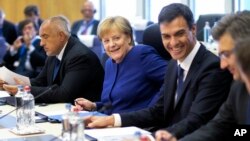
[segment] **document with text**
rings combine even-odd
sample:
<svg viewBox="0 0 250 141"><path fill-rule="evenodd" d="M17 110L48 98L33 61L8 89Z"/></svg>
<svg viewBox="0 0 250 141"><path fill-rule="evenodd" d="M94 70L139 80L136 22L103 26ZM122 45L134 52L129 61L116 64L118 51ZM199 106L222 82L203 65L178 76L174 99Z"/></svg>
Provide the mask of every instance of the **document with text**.
<svg viewBox="0 0 250 141"><path fill-rule="evenodd" d="M13 72L5 67L3 66L4 67L0 67L0 79L1 79L11 85L16 85L16 83L14 79L15 78L16 78L24 82L25 85L29 85L30 87L30 81L28 77L24 76L21 75L14 72Z"/></svg>

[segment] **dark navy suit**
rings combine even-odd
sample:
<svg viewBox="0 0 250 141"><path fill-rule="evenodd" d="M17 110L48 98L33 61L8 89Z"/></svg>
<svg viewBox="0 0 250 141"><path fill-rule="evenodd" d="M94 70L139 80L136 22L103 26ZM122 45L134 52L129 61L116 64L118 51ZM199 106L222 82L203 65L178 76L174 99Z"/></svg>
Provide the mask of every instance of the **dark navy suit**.
<svg viewBox="0 0 250 141"><path fill-rule="evenodd" d="M10 52L8 50L4 57L4 59L6 67L16 72L17 73L27 76L31 78L36 77L40 72L45 63L46 57L47 57L43 47L40 46L40 38L36 37L32 41L32 45L34 46L35 50L29 54L30 59L29 60L30 63L33 70L29 70L25 67L25 63L27 59L28 55L28 51L26 45L24 44L19 48L16 54L12 56ZM17 60L19 63L18 67L17 65L16 67L14 64Z"/></svg>
<svg viewBox="0 0 250 141"><path fill-rule="evenodd" d="M75 35L77 35L77 33L82 25L83 24L83 20L79 20L75 22L74 22L71 29L71 33ZM97 29L99 22L98 20L93 19L93 24L92 22L93 27L92 28L91 35L96 35L97 33Z"/></svg>
<svg viewBox="0 0 250 141"><path fill-rule="evenodd" d="M163 91L161 91L161 96L158 102L152 107L138 111L129 113L125 113L121 114L122 126L130 126L132 125L142 127L153 127L151 131L164 128L174 134L178 138L192 132L210 120L217 112L222 103L224 102L227 97L232 78L228 71L224 71L220 69L220 59L205 48L202 44L199 49L192 62L183 85L183 91L175 108L174 105L174 100L176 92L177 76L177 60L172 60L169 62L167 71L165 76L165 80L163 88Z"/></svg>
<svg viewBox="0 0 250 141"><path fill-rule="evenodd" d="M98 58L93 52L84 45L76 38L70 37L66 46L64 52L57 75L53 81L53 74L55 63L56 56L51 56L47 58L45 65L43 69L39 75L35 78L31 80L31 91L34 96L36 96L48 89L52 85L56 84L56 88L44 95L36 99L36 102L54 103L61 102L69 102L74 103L74 99L81 97L94 101L100 100L100 96L101 94L104 75L104 71Z"/></svg>
<svg viewBox="0 0 250 141"><path fill-rule="evenodd" d="M237 139L234 139L234 133L236 128L237 130L237 125L245 125L247 124L249 128L249 122L250 118L248 117L247 119L247 114L250 110L247 106L250 99L250 96L247 91L244 83L236 81L232 86L227 100L221 107L219 111L213 120L212 120L206 125L199 129L193 133L187 136L182 139L184 141L211 141L232 140L237 140L241 139L242 141L243 139L250 140L242 136ZM238 126L238 130L239 128L241 126ZM247 133L248 135L249 137L249 133Z"/></svg>

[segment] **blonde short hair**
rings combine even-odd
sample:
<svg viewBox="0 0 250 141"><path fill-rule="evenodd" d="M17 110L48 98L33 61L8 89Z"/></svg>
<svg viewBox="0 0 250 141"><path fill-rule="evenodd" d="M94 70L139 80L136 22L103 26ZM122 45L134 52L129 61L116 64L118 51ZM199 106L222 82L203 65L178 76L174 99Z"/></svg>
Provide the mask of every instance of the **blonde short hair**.
<svg viewBox="0 0 250 141"><path fill-rule="evenodd" d="M103 20L99 25L97 30L97 34L100 39L102 39L104 35L113 30L117 30L122 33L124 33L124 34L129 36L131 38L131 42L130 45L135 45L134 42L133 35L133 31L129 21L125 18L121 16L112 16L114 17L109 17Z"/></svg>

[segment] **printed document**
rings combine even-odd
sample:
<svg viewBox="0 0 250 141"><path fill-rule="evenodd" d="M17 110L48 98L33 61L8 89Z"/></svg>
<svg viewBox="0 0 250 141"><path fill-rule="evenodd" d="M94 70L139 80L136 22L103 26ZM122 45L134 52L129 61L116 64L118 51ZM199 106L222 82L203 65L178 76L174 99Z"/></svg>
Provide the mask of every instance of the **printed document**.
<svg viewBox="0 0 250 141"><path fill-rule="evenodd" d="M4 80L6 82L11 85L16 85L16 83L14 79L15 78L19 79L25 83L25 85L29 85L30 87L30 81L28 77L20 75L11 71L4 66L2 67L0 67L0 79Z"/></svg>

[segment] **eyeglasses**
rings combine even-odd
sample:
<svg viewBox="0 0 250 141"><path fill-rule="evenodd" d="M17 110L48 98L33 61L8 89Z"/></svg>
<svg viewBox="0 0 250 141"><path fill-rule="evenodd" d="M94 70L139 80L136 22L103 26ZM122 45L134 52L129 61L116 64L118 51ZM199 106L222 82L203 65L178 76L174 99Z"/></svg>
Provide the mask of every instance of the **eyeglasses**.
<svg viewBox="0 0 250 141"><path fill-rule="evenodd" d="M226 59L230 57L233 52L234 51L230 50L228 51L223 51L219 53L219 57L222 59Z"/></svg>

